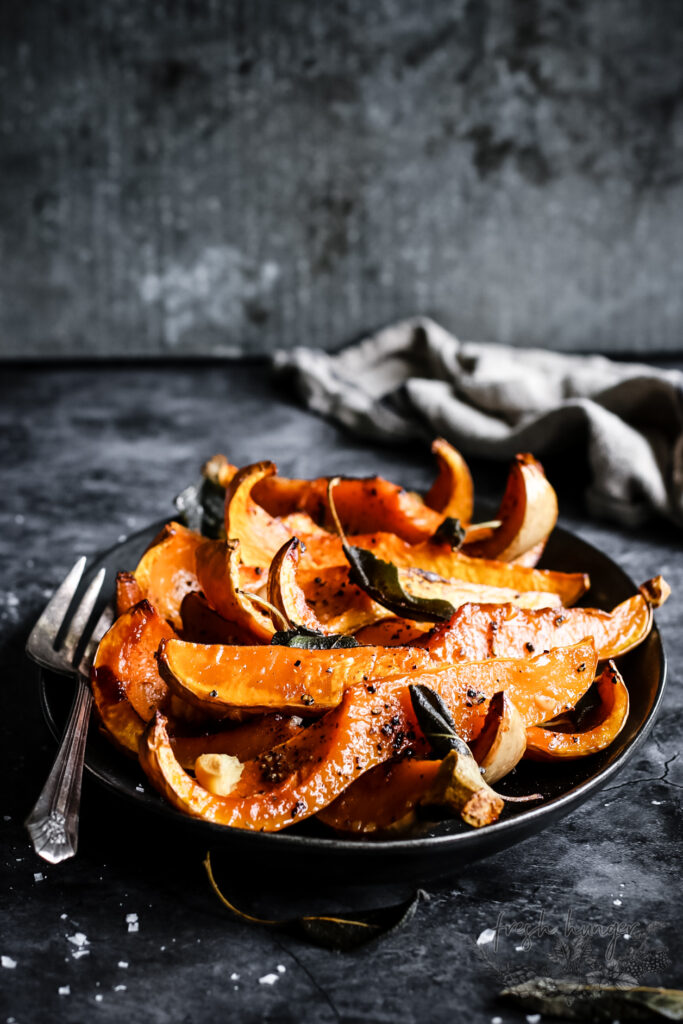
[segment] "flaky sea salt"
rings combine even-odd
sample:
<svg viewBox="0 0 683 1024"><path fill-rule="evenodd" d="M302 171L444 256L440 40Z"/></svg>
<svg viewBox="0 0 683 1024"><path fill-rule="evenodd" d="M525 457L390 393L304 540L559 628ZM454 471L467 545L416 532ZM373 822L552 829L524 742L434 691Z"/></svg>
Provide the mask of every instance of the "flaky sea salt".
<svg viewBox="0 0 683 1024"><path fill-rule="evenodd" d="M117 992L126 991L127 987L127 986L123 984L119 984L119 985L114 986L114 991Z"/></svg>
<svg viewBox="0 0 683 1024"><path fill-rule="evenodd" d="M230 980L234 981L238 980L240 976L239 973L233 972L230 976Z"/></svg>
<svg viewBox="0 0 683 1024"><path fill-rule="evenodd" d="M68 985L58 987L58 994L64 996L70 995L71 993L70 986Z"/></svg>
<svg viewBox="0 0 683 1024"><path fill-rule="evenodd" d="M118 967L121 968L128 968L129 965L127 961L119 961L118 963Z"/></svg>
<svg viewBox="0 0 683 1024"><path fill-rule="evenodd" d="M480 933L475 943L479 946L487 944L491 942L495 939L496 935L495 929L486 929Z"/></svg>
<svg viewBox="0 0 683 1024"><path fill-rule="evenodd" d="M17 965L17 961L10 957L6 955L2 955L0 958L0 963L3 968L11 969L15 969Z"/></svg>
<svg viewBox="0 0 683 1024"><path fill-rule="evenodd" d="M34 881L37 882L44 880L44 876L42 872L37 872L35 873L34 874Z"/></svg>
<svg viewBox="0 0 683 1024"><path fill-rule="evenodd" d="M78 932L71 936L67 936L67 941L80 948L84 946L89 944L89 941L84 933Z"/></svg>
<svg viewBox="0 0 683 1024"><path fill-rule="evenodd" d="M278 980L278 975L274 973L269 973L259 978L259 984L272 985Z"/></svg>
<svg viewBox="0 0 683 1024"><path fill-rule="evenodd" d="M286 972L286 968L285 966L280 964L281 965L277 965L277 969L278 973L282 974Z"/></svg>
<svg viewBox="0 0 683 1024"><path fill-rule="evenodd" d="M126 922L128 926L128 932L130 933L139 932L139 924L138 915L135 913L128 913L126 916Z"/></svg>

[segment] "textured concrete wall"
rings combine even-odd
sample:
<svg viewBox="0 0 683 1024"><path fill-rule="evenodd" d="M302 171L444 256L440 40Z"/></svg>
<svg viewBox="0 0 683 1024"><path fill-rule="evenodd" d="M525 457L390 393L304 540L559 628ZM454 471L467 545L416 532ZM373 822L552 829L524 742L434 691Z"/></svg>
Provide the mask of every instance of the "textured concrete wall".
<svg viewBox="0 0 683 1024"><path fill-rule="evenodd" d="M4 6L0 47L0 229L0 347L4 356L259 352L300 343L333 347L395 317L426 311L461 335L559 348L670 351L683 350L683 9L681 0L350 0L313 3L306 0L153 3L136 0L26 0Z"/></svg>

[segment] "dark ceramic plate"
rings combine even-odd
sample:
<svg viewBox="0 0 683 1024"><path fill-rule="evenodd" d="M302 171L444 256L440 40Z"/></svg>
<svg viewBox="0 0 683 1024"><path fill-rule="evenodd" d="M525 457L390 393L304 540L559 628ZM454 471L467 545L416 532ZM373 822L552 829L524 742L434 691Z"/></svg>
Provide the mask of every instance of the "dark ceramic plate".
<svg viewBox="0 0 683 1024"><path fill-rule="evenodd" d="M259 833L219 826L186 816L171 807L151 787L137 764L115 751L92 725L86 752L86 769L96 780L150 814L160 815L210 844L223 846L234 856L256 862L276 863L282 872L288 861L299 873L324 871L326 876L359 881L415 881L450 873L469 861L482 858L543 830L580 805L608 781L630 759L651 728L663 694L667 666L659 634L656 626L644 644L620 659L619 666L630 692L630 711L626 725L609 750L566 764L523 763L496 788L508 796L540 791L545 799L538 805L508 804L500 821L480 830L471 830L458 820L441 821L418 838L387 840L338 839L313 820L279 833ZM602 552L561 528L555 529L542 563L557 570L590 572L592 583L589 604L608 609L637 592L634 584L620 568ZM157 523L122 542L91 563L90 574L104 565L111 585L117 570L132 568L162 524ZM60 735L68 713L71 688L64 679L45 673L41 677L41 699L46 720L54 736Z"/></svg>

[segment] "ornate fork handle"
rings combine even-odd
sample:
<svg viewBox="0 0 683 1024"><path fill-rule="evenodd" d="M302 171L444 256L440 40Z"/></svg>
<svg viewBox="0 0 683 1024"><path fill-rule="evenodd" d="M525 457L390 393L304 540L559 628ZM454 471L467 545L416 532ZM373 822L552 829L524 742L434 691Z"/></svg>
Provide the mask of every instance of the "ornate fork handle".
<svg viewBox="0 0 683 1024"><path fill-rule="evenodd" d="M85 748L92 702L91 690L87 678L79 672L77 679L77 687L67 726L52 769L35 806L26 823L35 851L44 859L54 864L73 856L77 853L80 797Z"/></svg>

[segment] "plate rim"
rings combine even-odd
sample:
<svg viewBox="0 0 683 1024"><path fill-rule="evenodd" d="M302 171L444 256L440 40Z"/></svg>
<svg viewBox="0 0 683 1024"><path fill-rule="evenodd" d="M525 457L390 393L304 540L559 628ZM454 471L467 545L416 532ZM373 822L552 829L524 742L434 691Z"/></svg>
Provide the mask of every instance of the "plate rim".
<svg viewBox="0 0 683 1024"><path fill-rule="evenodd" d="M136 805L138 810L149 811L182 827L198 827L225 838L231 836L243 842L259 842L263 846L269 843L287 847L290 852L296 849L360 854L374 858L390 854L405 854L417 851L442 851L447 848L466 848L481 841L484 835L491 837L492 845L496 847L496 836L502 839L498 847L505 846L505 837L532 828L539 818L549 818L549 823L583 803L628 762L650 733L662 703L668 675L668 660L657 624L653 621L652 628L646 639L654 638L657 644L661 663L656 693L648 713L637 732L620 754L597 774L566 792L545 801L536 807L522 810L511 818L492 823L484 828L434 836L419 836L396 839L371 839L309 836L289 833L287 829L275 832L244 829L221 825L185 814L161 798L142 807L128 787L114 782L88 761L87 744L84 765L86 772L108 791ZM170 516L152 522L90 557L84 575L86 579L96 567L123 546L145 536L152 536L175 517ZM58 742L61 737L47 695L46 680L49 673L41 667L35 666L38 673L40 706L44 719L53 738ZM610 562L612 567L636 593L639 588L622 567L603 551L565 527L556 526L553 532L572 540L577 540Z"/></svg>

